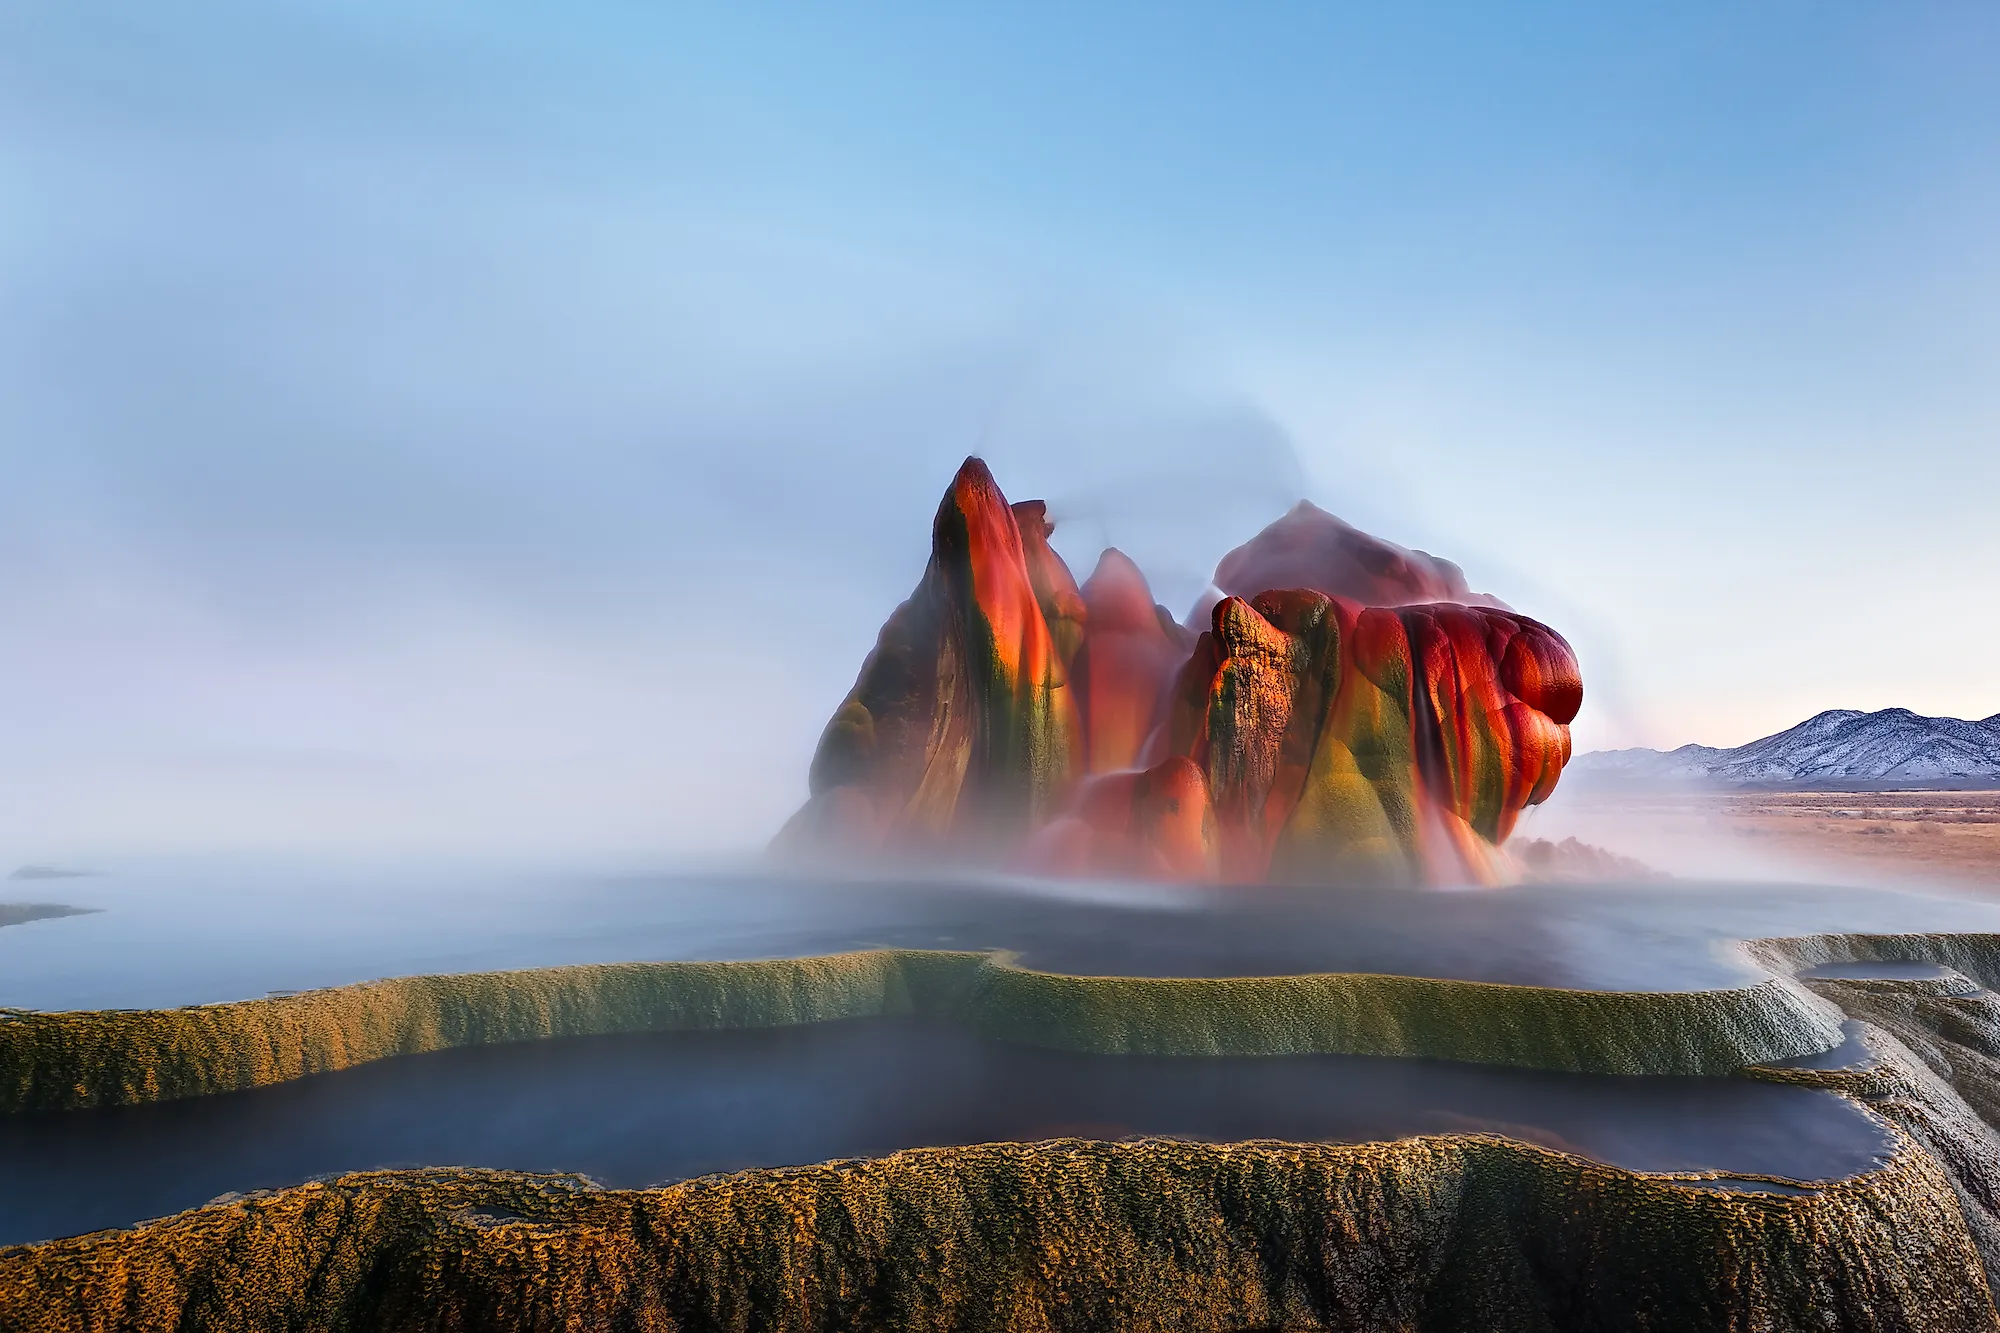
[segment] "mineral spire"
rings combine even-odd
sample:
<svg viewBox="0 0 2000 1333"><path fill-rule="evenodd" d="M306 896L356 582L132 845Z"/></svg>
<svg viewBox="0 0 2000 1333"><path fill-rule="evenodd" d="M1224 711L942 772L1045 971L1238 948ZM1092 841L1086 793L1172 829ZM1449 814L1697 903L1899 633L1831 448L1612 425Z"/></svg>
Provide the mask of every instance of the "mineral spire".
<svg viewBox="0 0 2000 1333"><path fill-rule="evenodd" d="M852 690L824 732L811 769L811 798L778 839L786 849L841 848L980 861L1047 873L1236 882L1498 883L1509 871L1499 849L1524 808L1548 797L1570 755L1569 725L1581 704L1581 677L1571 648L1554 630L1471 591L1452 563L1383 542L1303 503L1221 561L1198 634L1174 622L1128 557L1107 549L1081 589L1049 541L1053 529L1039 500L1010 505L981 460L964 463L936 514L931 560L917 589L888 619Z"/></svg>

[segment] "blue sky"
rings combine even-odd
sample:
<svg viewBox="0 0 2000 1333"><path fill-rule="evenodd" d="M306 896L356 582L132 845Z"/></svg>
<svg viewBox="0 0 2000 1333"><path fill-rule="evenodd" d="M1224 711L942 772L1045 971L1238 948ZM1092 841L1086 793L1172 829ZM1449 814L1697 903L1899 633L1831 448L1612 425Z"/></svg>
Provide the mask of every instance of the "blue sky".
<svg viewBox="0 0 2000 1333"><path fill-rule="evenodd" d="M0 731L0 858L181 846L493 846L629 853L752 843L802 794L805 757L887 611L916 579L934 498L964 453L985 453L1010 495L1048 497L1073 564L1118 542L1183 606L1219 555L1302 494L1384 536L1455 558L1478 585L1564 629L1586 660L1582 745L1743 742L1823 708L1901 706L1974 717L2000 710L2000 246L2000 11L1981 5L1243 7L98 4L0 3Z"/></svg>

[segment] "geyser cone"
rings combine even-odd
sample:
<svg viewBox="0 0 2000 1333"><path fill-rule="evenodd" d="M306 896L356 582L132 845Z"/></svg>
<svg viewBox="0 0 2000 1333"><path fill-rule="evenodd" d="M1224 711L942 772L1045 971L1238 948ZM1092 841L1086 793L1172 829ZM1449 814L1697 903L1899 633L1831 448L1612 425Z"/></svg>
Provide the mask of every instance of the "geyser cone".
<svg viewBox="0 0 2000 1333"><path fill-rule="evenodd" d="M1042 817L1074 763L1078 726L1061 649L1045 606L1055 612L1066 636L1081 638L1083 602L1068 571L1049 546L1039 503L1021 506L1032 532L1025 539L1018 518L981 460L968 458L941 503L933 525L932 555L922 582L886 623L852 690L822 736L811 770L812 797L781 835L781 843L813 842L932 851L958 846L1008 846Z"/></svg>
<svg viewBox="0 0 2000 1333"><path fill-rule="evenodd" d="M1067 667L1083 644L1087 614L1087 600L1075 582L1070 570L1048 543L1055 526L1047 520L1045 502L1037 500L1019 502L1011 506L1031 586L1052 638L1057 656Z"/></svg>
<svg viewBox="0 0 2000 1333"><path fill-rule="evenodd" d="M1525 807L1547 797L1570 753L1568 727L1582 701L1576 657L1554 630L1470 593L1456 565L1372 538L1308 504L1299 506L1222 561L1206 630L1195 640L1154 602L1143 574L1121 553L1108 549L1081 590L1048 540L1053 530L1039 501L1009 505L981 461L968 458L938 510L925 580L891 618L813 760L813 795L782 841L973 853L1047 872L1252 881L1496 882L1506 870L1496 851Z"/></svg>
<svg viewBox="0 0 2000 1333"><path fill-rule="evenodd" d="M1104 551L1081 593L1089 628L1072 670L1084 723L1083 754L1086 770L1095 773L1122 770L1141 762L1143 749L1157 722L1173 676L1188 652L1187 635L1155 601L1144 575L1131 560L1115 548Z"/></svg>
<svg viewBox="0 0 2000 1333"><path fill-rule="evenodd" d="M936 515L930 575L948 589L945 646L954 657L949 673L952 701L969 701L971 718L962 794L970 792L981 808L971 811L959 800L959 823L974 815L1010 830L1043 813L1057 786L1071 771L1078 727L1065 667L1030 565L1031 549L1051 606L1082 607L1073 579L1048 545L1039 502L1025 507L1035 530L1025 541L1017 517L981 459L966 461Z"/></svg>

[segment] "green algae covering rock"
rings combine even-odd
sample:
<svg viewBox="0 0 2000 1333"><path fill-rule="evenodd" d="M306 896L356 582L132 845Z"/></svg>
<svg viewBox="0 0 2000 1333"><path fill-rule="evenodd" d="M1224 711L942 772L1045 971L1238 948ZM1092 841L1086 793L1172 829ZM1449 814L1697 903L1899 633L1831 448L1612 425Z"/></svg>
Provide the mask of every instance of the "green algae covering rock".
<svg viewBox="0 0 2000 1333"><path fill-rule="evenodd" d="M1363 1145L1078 1141L913 1150L882 1158L717 1176L647 1191L603 1191L578 1178L451 1170L366 1173L228 1201L133 1228L0 1251L0 1331L115 1330L816 1329L2000 1329L1986 1277L2000 1262L2000 1002L1917 981L1817 980L1724 992L1624 996L1361 976L1188 980L1064 977L1023 971L982 955L879 952L750 964L633 965L399 982L161 1014L15 1015L0 1025L18 1106L76 1074L69 1097L136 1100L290 1076L298 1064L572 1031L799 1023L876 1013L934 1013L1019 1036L1094 1050L1233 1051L1303 1041L1383 1042L1414 1054L1448 1039L1530 1051L1552 1068L1631 1057L1670 1063L1743 1048L1756 1024L1716 1016L1717 997L1762 996L1815 1039L1768 1057L1821 1055L1746 1072L1855 1097L1890 1124L1894 1153L1881 1169L1827 1184L1734 1176L1641 1174L1489 1135L1445 1135ZM1941 961L1983 981L2000 955L1990 937L1878 936L1760 942L1751 949L1776 967L1864 957ZM1836 1005L1857 1017L1838 1053L1820 1029ZM1690 1024L1710 1035L1660 1051L1661 1034Z"/></svg>
<svg viewBox="0 0 2000 1333"><path fill-rule="evenodd" d="M1684 992L1602 992L1374 974L1312 974L1284 977L1204 978L1078 977L990 966L961 1011L992 1035L1077 1050L1180 1055L1248 1055L1322 1053L1428 1057L1564 1071L1639 1074L1722 1074L1765 1060L1826 1049L1840 1042L1839 1011L1780 978L1736 989Z"/></svg>
<svg viewBox="0 0 2000 1333"><path fill-rule="evenodd" d="M2000 1327L1951 1187L1928 1156L1907 1148L1880 1172L1789 1193L1738 1193L1624 1171L1483 1135L1346 1146L1073 1141L908 1151L885 1158L713 1177L648 1191L602 1191L574 1178L459 1171L371 1173L215 1205L138 1228L0 1251L0 1326L21 1333L146 1330L777 1329L1149 1330L1300 1329L1849 1329L1982 1330Z"/></svg>
<svg viewBox="0 0 2000 1333"><path fill-rule="evenodd" d="M793 960L589 965L510 972L403 978L250 1001L166 1010L0 1013L0 1112L127 1105L262 1086L401 1054L550 1037L658 1030L764 1027L881 1015L920 1015L967 1023L988 1035L1062 1048L1109 1053L1224 1055L1327 1053L1434 1057L1578 1072L1701 1074L1827 1049L1840 1041L1839 1011L1788 980L1774 978L1742 988L1693 992L1595 992L1368 974L1223 979L1082 977L1033 972L978 953L878 950Z"/></svg>

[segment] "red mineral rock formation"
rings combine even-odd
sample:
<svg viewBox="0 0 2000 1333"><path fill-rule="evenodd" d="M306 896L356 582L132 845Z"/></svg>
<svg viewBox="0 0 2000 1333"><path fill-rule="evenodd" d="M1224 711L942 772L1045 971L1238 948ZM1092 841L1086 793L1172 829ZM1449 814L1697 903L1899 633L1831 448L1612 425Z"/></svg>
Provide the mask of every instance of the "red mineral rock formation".
<svg viewBox="0 0 2000 1333"><path fill-rule="evenodd" d="M1185 660L1192 639L1154 599L1144 576L1132 561L1116 549L1107 549L1081 591L1089 628L1074 662L1072 678L1078 690L1084 721L1083 761L1088 772L1101 773L1130 768L1141 760L1142 750L1160 720L1161 706L1179 665Z"/></svg>
<svg viewBox="0 0 2000 1333"><path fill-rule="evenodd" d="M977 855L1050 873L1184 879L1492 883L1508 872L1498 853L1523 808L1547 798L1569 756L1569 725L1581 703L1581 678L1569 646L1550 628L1470 593L1456 565L1378 541L1303 503L1220 564L1207 628L1196 638L1155 605L1142 573L1121 553L1107 550L1081 591L1047 540L1052 530L1040 501L1010 506L976 458L963 466L934 524L932 561L918 590L891 616L852 693L829 725L812 766L812 797L781 836L782 843Z"/></svg>
<svg viewBox="0 0 2000 1333"><path fill-rule="evenodd" d="M823 842L858 848L903 848L934 853L957 849L1005 850L1042 821L1075 763L1078 724L1053 613L1063 636L1081 637L1083 602L1067 570L1047 545L1040 504L1011 509L982 461L966 460L933 521L933 555L918 587L887 621L850 694L823 733L810 773L812 797L780 836L786 843ZM1032 517L1025 539L1019 517Z"/></svg>
<svg viewBox="0 0 2000 1333"><path fill-rule="evenodd" d="M1021 864L1047 874L1197 881L1215 881L1220 870L1214 818L1203 773L1189 758L1175 754L1154 767L1089 775L1079 780L1060 814L1034 834L1024 849Z"/></svg>
<svg viewBox="0 0 2000 1333"><path fill-rule="evenodd" d="M1031 586L1055 644L1057 656L1067 665L1076 655L1084 639L1087 600L1077 586L1070 570L1047 542L1054 529L1045 516L1045 503L1035 499L1010 506L1020 538Z"/></svg>
<svg viewBox="0 0 2000 1333"><path fill-rule="evenodd" d="M1169 747L1205 770L1219 832L1222 874L1228 880L1367 880L1391 882L1494 882L1504 871L1491 849L1506 838L1522 808L1545 798L1569 755L1568 725L1581 699L1573 660L1559 637L1535 621L1490 608L1448 605L1374 609L1312 591L1292 589L1222 600L1181 676L1171 724Z"/></svg>
<svg viewBox="0 0 2000 1333"><path fill-rule="evenodd" d="M1189 623L1203 623L1221 596L1252 597L1271 588L1303 588L1353 600L1361 605L1390 607L1433 602L1503 606L1496 598L1471 592L1461 569L1453 562L1375 538L1304 500L1223 559L1215 571L1212 590L1197 604Z"/></svg>

